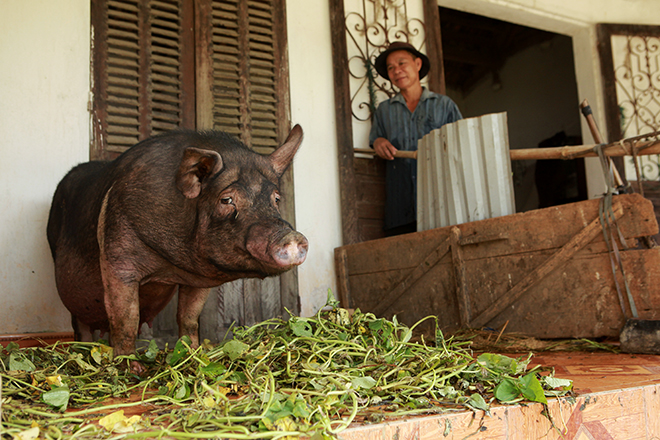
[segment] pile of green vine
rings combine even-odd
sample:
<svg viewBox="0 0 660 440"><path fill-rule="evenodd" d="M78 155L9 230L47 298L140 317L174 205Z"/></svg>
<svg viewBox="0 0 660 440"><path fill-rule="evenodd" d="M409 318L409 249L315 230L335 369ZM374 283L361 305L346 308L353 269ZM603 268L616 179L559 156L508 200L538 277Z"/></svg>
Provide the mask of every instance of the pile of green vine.
<svg viewBox="0 0 660 440"><path fill-rule="evenodd" d="M572 381L555 378L537 366L527 372L529 361L496 354L483 354L474 359L467 344L454 342L437 331L435 342L413 337L414 329L421 321L409 328L393 319L376 318L373 314L341 309L329 293L328 305L313 318L292 317L288 320L272 319L250 327L233 329L233 339L214 347L207 342L192 350L187 338L180 339L172 350L159 350L154 342L134 356L112 356L112 348L101 343L59 343L51 346L20 349L14 342L3 348L0 357L2 439L162 438L289 439L304 437L317 440L334 438L354 421L371 422L406 415L439 413L458 409L489 410L490 403L515 403L523 400L546 403L547 396L559 396L571 392ZM132 373L127 364L137 359L147 370L139 377Z"/></svg>

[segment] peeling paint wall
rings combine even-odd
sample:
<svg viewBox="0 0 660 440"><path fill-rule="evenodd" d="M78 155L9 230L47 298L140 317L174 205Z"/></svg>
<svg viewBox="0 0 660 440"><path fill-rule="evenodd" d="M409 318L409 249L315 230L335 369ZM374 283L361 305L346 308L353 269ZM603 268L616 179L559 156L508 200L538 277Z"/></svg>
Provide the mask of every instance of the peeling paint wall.
<svg viewBox="0 0 660 440"><path fill-rule="evenodd" d="M69 316L55 291L52 260L47 244L45 231L50 201L58 180L76 163L88 159L89 139L88 117L86 111L89 87L89 2L77 0L2 0L0 6L0 205L0 334L27 332L70 330Z"/></svg>

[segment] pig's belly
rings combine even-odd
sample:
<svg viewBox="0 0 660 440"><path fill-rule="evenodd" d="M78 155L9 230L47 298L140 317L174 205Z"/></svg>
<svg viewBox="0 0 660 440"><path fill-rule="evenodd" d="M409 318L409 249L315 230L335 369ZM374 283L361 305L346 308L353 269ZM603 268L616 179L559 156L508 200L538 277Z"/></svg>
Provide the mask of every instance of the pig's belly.
<svg viewBox="0 0 660 440"><path fill-rule="evenodd" d="M82 259L75 256L58 256L58 261L56 265L56 280L58 292L63 303L73 316L94 330L109 331L109 322L105 307L103 285L99 266L86 264ZM177 285L168 283L151 282L140 286L139 292L140 314L140 323L146 322L151 325L154 318L169 302L176 291Z"/></svg>
<svg viewBox="0 0 660 440"><path fill-rule="evenodd" d="M90 265L88 261L73 255L69 255L60 252L57 259L55 269L57 287L59 295L63 303L73 316L94 329L108 330L108 318L105 310L102 280L99 265Z"/></svg>

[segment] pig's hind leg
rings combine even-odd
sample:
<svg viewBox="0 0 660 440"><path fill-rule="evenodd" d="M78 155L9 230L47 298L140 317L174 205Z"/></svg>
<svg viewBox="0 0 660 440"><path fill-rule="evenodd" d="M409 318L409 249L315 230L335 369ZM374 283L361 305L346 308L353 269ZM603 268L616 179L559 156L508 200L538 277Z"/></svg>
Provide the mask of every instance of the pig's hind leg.
<svg viewBox="0 0 660 440"><path fill-rule="evenodd" d="M74 340L81 342L94 342L94 335L89 325L82 322L76 317L72 315L72 325L74 332Z"/></svg>

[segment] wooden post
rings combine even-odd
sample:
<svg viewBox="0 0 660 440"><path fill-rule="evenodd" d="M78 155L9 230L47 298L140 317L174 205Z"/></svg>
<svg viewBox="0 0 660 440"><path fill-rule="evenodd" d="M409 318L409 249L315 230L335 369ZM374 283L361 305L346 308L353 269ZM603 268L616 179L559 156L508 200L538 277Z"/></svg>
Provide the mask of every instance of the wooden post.
<svg viewBox="0 0 660 440"><path fill-rule="evenodd" d="M426 32L426 42L427 48L426 52L430 62L430 70L428 76L428 81L430 90L442 94L446 94L445 79L440 23L439 8L436 0L423 0L425 28Z"/></svg>
<svg viewBox="0 0 660 440"><path fill-rule="evenodd" d="M340 192L342 220L343 245L355 243L359 241L356 186L355 179L351 105L350 100L348 59L347 53L345 16L343 0L330 0L331 32L335 101L336 126L340 180Z"/></svg>

